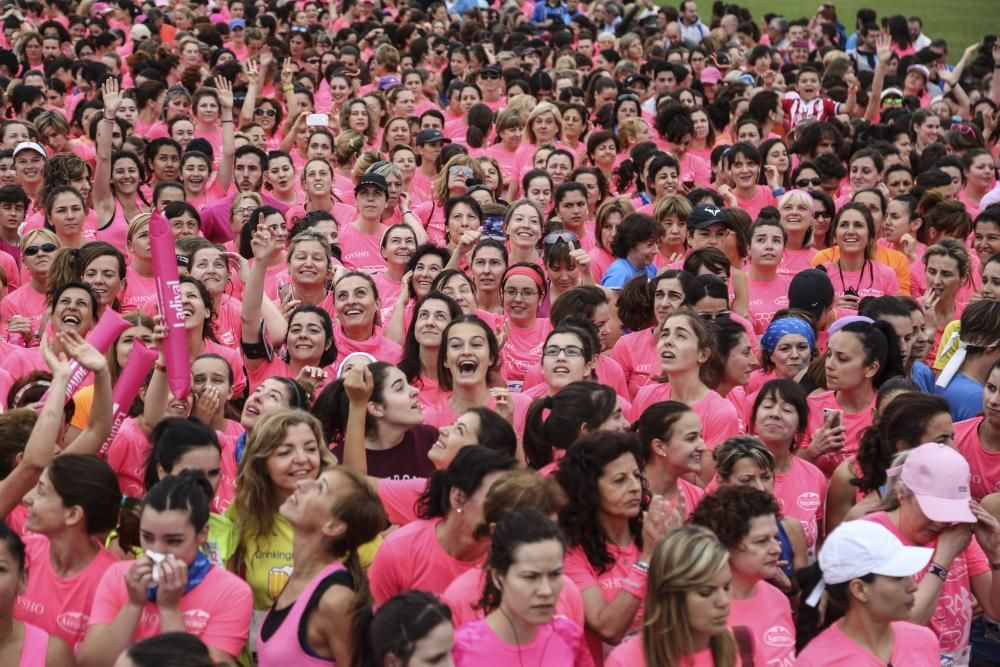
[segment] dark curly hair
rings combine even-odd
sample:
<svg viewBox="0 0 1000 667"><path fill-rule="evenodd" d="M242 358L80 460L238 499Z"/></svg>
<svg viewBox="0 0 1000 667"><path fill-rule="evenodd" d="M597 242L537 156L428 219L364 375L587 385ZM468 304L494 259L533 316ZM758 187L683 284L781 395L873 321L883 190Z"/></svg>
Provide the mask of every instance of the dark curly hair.
<svg viewBox="0 0 1000 667"><path fill-rule="evenodd" d="M773 495L754 487L739 485L726 485L703 497L691 517L691 523L705 527L713 531L725 548L731 550L737 548L750 531L751 520L760 516L779 515L778 503Z"/></svg>
<svg viewBox="0 0 1000 667"><path fill-rule="evenodd" d="M851 480L851 484L864 493L879 489L887 480L887 471L892 465L892 460L901 449L911 449L923 445L923 435L932 419L943 413L950 414L949 404L942 397L915 391L907 391L895 397L884 409L877 424L868 427L861 436L857 458L857 463L861 473L860 477Z"/></svg>
<svg viewBox="0 0 1000 667"><path fill-rule="evenodd" d="M630 433L598 432L580 439L570 447L565 457L561 461L555 478L567 493L569 501L559 515L559 523L570 546L582 548L590 564L599 572L604 572L615 562L607 546L608 537L598 518L601 501L599 480L608 464L627 454L631 454L638 465L641 460L637 436ZM629 528L637 546L642 547L642 512L629 521Z"/></svg>

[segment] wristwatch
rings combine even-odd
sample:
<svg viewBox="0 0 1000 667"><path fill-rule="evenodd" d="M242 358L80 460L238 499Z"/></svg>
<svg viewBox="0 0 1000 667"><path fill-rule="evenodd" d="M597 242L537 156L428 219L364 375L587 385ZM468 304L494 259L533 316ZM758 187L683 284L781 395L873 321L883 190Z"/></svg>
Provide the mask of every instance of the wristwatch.
<svg viewBox="0 0 1000 667"><path fill-rule="evenodd" d="M928 574L936 576L940 578L943 582L947 581L950 574L949 570L935 563L932 563L928 571Z"/></svg>

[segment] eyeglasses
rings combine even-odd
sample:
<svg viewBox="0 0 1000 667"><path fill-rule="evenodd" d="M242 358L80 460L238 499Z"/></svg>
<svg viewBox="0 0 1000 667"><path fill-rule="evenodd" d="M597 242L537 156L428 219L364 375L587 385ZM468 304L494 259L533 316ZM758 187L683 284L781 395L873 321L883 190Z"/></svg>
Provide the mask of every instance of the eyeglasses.
<svg viewBox="0 0 1000 667"><path fill-rule="evenodd" d="M502 78L502 74L497 72L491 71L487 72L480 72L480 79L489 80L498 80Z"/></svg>
<svg viewBox="0 0 1000 667"><path fill-rule="evenodd" d="M233 213L243 215L250 215L255 209L255 207L243 207L239 208L233 209Z"/></svg>
<svg viewBox="0 0 1000 667"><path fill-rule="evenodd" d="M567 358L578 358L583 356L584 351L581 347L573 345L562 346L552 345L543 348L543 357L558 357L560 353L564 354Z"/></svg>
<svg viewBox="0 0 1000 667"><path fill-rule="evenodd" d="M265 116L272 117L276 116L276 110L268 108L258 108L254 110L254 115L261 116Z"/></svg>
<svg viewBox="0 0 1000 667"><path fill-rule="evenodd" d="M701 319L709 321L713 321L719 319L724 319L728 320L730 317L730 311L726 310L715 312L698 312L697 314Z"/></svg>
<svg viewBox="0 0 1000 667"><path fill-rule="evenodd" d="M311 65L319 65L321 61L320 60L319 58L308 58L306 62Z"/></svg>
<svg viewBox="0 0 1000 667"><path fill-rule="evenodd" d="M796 187L801 188L805 188L810 186L817 187L821 186L822 182L820 178L815 178L809 179L803 178L795 181Z"/></svg>
<svg viewBox="0 0 1000 667"><path fill-rule="evenodd" d="M449 174L455 176L460 175L470 179L473 175L473 171L471 167L465 166L454 165L449 168Z"/></svg>
<svg viewBox="0 0 1000 667"><path fill-rule="evenodd" d="M543 244L547 246L552 246L559 243L578 244L579 240L576 234L568 231L563 231L559 232L553 232L547 235L543 239Z"/></svg>
<svg viewBox="0 0 1000 667"><path fill-rule="evenodd" d="M519 296L524 299L530 299L535 297L538 295L538 291L530 288L519 289L513 288L504 288L504 296L509 299L514 299Z"/></svg>
<svg viewBox="0 0 1000 667"><path fill-rule="evenodd" d="M50 243L46 243L39 246L29 246L25 248L22 254L25 257L31 257L36 255L40 252L47 254L50 254L54 252L58 249L57 245Z"/></svg>
<svg viewBox="0 0 1000 667"><path fill-rule="evenodd" d="M446 49L435 49L435 54L439 56L443 56L446 55L447 51Z"/></svg>

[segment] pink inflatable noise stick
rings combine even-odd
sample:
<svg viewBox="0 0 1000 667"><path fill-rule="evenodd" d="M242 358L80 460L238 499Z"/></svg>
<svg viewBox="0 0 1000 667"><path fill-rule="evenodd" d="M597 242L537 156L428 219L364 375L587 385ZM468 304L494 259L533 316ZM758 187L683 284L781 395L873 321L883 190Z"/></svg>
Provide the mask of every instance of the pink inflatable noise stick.
<svg viewBox="0 0 1000 667"><path fill-rule="evenodd" d="M163 345L169 388L174 397L181 400L185 399L189 393L191 380L189 358L181 299L175 246L169 223L158 209L153 210L150 221L150 234L152 267L155 277L157 297L160 311L165 321L166 335Z"/></svg>
<svg viewBox="0 0 1000 667"><path fill-rule="evenodd" d="M141 342L136 340L126 363L113 390L113 416L112 427L108 437L101 448L100 455L105 455L128 413L146 378L153 367L158 357L158 353L148 348Z"/></svg>
<svg viewBox="0 0 1000 667"><path fill-rule="evenodd" d="M86 341L104 355L111 347L122 333L131 326L131 325L116 312L111 309L107 308L95 326L86 337ZM90 371L82 366L75 360L70 360L72 374L66 390L65 399L67 403L80 388ZM48 395L47 391L40 401L44 402Z"/></svg>

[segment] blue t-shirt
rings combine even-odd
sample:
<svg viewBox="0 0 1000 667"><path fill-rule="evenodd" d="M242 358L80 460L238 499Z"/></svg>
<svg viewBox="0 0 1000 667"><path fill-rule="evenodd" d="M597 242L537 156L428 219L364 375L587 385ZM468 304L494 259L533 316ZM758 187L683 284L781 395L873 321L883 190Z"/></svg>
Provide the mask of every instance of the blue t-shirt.
<svg viewBox="0 0 1000 667"><path fill-rule="evenodd" d="M933 372L924 362L916 361L913 365L911 372L911 379L924 393L935 394L935 377Z"/></svg>
<svg viewBox="0 0 1000 667"><path fill-rule="evenodd" d="M965 375L957 373L946 388L935 387L935 393L945 398L951 407L951 414L954 421L960 421L973 418L982 412L984 386Z"/></svg>
<svg viewBox="0 0 1000 667"><path fill-rule="evenodd" d="M649 279L655 278L657 268L654 264L650 264L641 269L634 266L625 258L618 258L611 264L605 272L601 281L601 285L613 289L621 289L628 281L637 276L644 275Z"/></svg>

